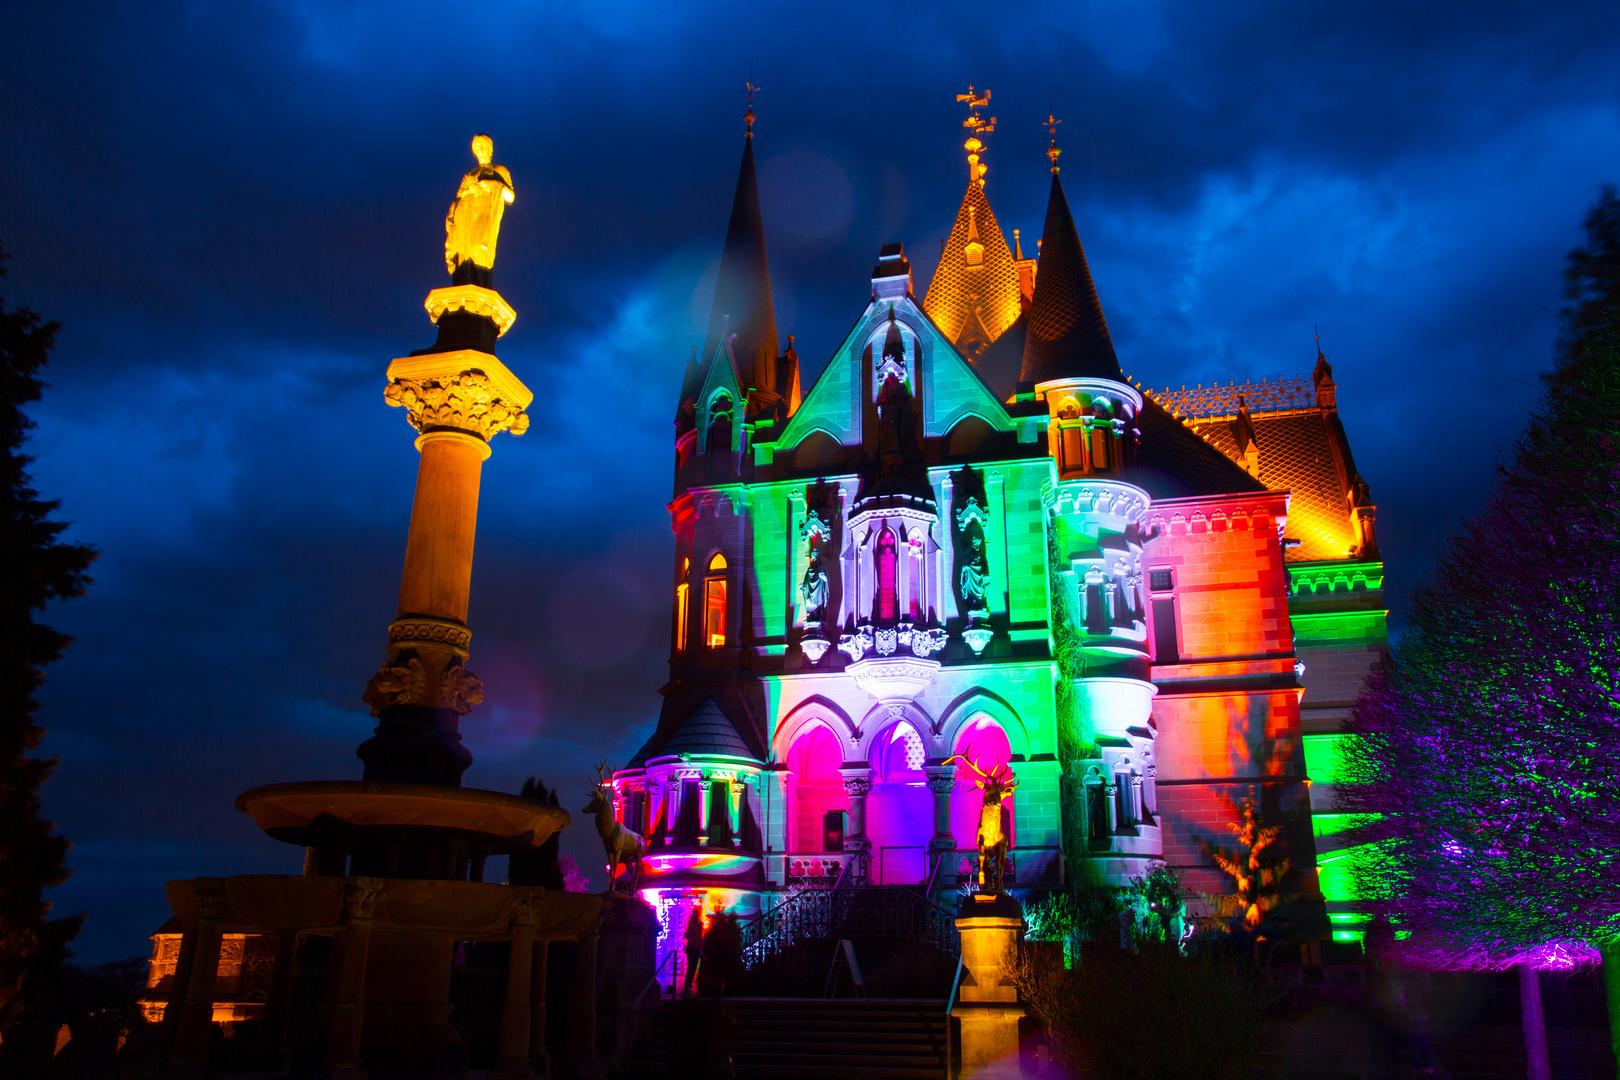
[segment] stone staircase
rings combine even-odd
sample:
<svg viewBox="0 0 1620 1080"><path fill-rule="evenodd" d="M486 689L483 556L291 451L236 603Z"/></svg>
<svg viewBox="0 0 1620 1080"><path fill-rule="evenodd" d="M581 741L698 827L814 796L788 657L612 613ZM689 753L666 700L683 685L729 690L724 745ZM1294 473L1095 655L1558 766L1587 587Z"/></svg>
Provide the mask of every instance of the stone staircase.
<svg viewBox="0 0 1620 1080"><path fill-rule="evenodd" d="M796 1077L838 1077L853 1080L939 1080L944 1076L947 1028L943 1001L879 999L835 1000L792 998L739 998L726 1001L738 1021L729 1045L732 1075L737 1080ZM648 1035L625 1065L614 1072L614 1080L650 1080L671 1075L670 1060L672 1009L665 1007L656 1012Z"/></svg>

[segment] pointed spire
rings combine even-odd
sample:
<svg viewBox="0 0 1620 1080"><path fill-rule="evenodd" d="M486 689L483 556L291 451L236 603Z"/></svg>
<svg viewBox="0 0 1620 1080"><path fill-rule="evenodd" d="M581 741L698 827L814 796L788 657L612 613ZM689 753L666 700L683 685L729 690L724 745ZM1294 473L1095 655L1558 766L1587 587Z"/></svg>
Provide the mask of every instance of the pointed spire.
<svg viewBox="0 0 1620 1080"><path fill-rule="evenodd" d="M1319 330L1316 331L1317 361L1311 378L1315 387L1318 407L1325 410L1336 409L1336 385L1332 377L1332 367L1327 361L1321 347Z"/></svg>
<svg viewBox="0 0 1620 1080"><path fill-rule="evenodd" d="M706 369L726 333L735 335L732 347L738 377L745 387L774 388L778 343L762 217L760 209L752 134L752 106L745 118L749 125L716 285L715 297L701 361Z"/></svg>
<svg viewBox="0 0 1620 1080"><path fill-rule="evenodd" d="M979 115L989 105L990 91L977 92L970 86L967 93L955 95L971 113L962 125L972 133L965 142L970 170L969 182L949 238L943 242L940 261L924 300L924 310L952 344L970 360L979 357L1018 317L1022 309L1019 270L984 192L985 167L980 160L985 147L979 136L993 133L996 120Z"/></svg>
<svg viewBox="0 0 1620 1080"><path fill-rule="evenodd" d="M1030 308L1021 382L1031 384L1062 378L1102 378L1125 382L1080 240L1058 175L1054 168L1048 208L1040 248L1040 264Z"/></svg>

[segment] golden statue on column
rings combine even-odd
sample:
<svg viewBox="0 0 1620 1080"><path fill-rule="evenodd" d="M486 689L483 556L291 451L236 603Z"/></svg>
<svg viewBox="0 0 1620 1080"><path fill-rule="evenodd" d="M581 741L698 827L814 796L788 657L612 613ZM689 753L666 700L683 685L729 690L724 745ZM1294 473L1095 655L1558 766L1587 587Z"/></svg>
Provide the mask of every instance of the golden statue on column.
<svg viewBox="0 0 1620 1080"><path fill-rule="evenodd" d="M447 269L453 276L462 263L469 262L486 270L492 269L496 253L497 238L505 206L515 201L511 174L505 166L492 164L493 142L487 134L477 134L472 141L471 148L478 164L461 179L457 193L445 219L446 234L445 251Z"/></svg>

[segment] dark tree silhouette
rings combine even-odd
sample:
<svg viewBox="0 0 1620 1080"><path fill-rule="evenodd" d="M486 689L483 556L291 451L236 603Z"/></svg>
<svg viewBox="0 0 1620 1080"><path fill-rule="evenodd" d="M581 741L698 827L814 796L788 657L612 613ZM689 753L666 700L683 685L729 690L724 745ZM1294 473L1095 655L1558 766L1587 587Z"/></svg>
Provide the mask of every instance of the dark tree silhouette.
<svg viewBox="0 0 1620 1080"><path fill-rule="evenodd" d="M1525 993L1527 1041L1541 1031L1535 970L1594 962L1620 938L1620 791L1613 782L1613 762L1620 757L1620 199L1607 187L1585 220L1586 242L1570 254L1566 278L1569 303L1541 398L1503 466L1485 506L1450 542L1427 582L1413 594L1407 630L1366 687L1343 742L1344 783L1337 787L1341 809L1362 815L1354 866L1365 894L1395 926L1391 949L1428 965L1453 968L1520 968ZM1544 1041L1529 1048L1533 1075L1546 1074Z"/></svg>
<svg viewBox="0 0 1620 1080"><path fill-rule="evenodd" d="M71 639L34 620L50 601L79 596L89 582L86 572L96 553L88 546L59 542L66 523L50 518L58 503L40 499L26 471L32 459L21 451L33 425L23 408L40 398L44 384L38 376L47 363L59 324L45 321L28 307L7 312L0 298L0 869L0 1025L14 1020L46 990L83 918L51 919L43 891L67 879L65 857L69 843L40 818L40 789L57 763L30 756L42 738L34 695L44 679L44 667L59 658ZM0 277L5 277L4 252L0 249Z"/></svg>

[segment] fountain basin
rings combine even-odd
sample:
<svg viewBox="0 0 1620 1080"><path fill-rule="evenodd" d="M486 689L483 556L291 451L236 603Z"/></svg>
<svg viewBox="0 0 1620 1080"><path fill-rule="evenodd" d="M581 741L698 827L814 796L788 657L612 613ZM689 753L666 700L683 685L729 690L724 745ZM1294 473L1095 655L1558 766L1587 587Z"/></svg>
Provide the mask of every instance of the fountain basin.
<svg viewBox="0 0 1620 1080"><path fill-rule="evenodd" d="M503 852L539 846L572 821L567 810L507 793L413 783L368 781L310 781L265 785L240 794L235 805L271 837L294 844L311 844L335 826L356 829L435 829L488 838Z"/></svg>

